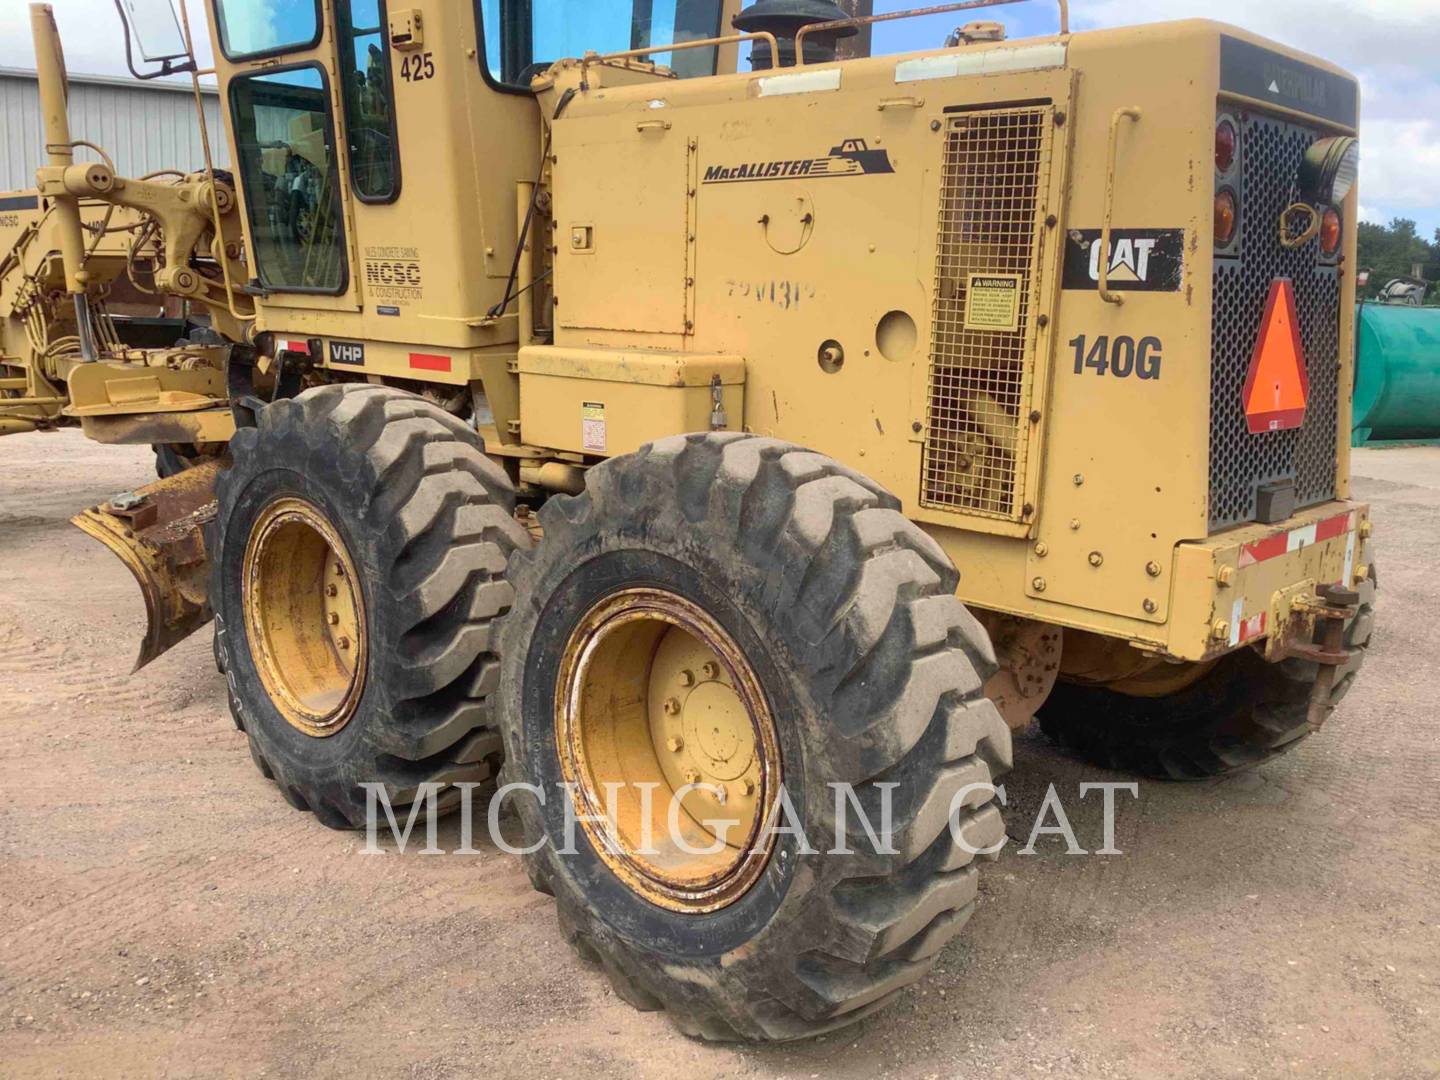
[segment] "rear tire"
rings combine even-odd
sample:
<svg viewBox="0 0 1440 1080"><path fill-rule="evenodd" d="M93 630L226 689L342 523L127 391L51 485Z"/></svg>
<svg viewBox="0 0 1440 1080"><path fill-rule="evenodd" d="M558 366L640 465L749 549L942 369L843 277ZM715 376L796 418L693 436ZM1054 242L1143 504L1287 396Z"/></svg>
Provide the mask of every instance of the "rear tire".
<svg viewBox="0 0 1440 1080"><path fill-rule="evenodd" d="M789 1040L859 1020L925 974L975 908L977 858L952 840L951 799L962 792L955 825L974 848L998 846L1005 829L988 784L1011 766L1010 731L980 688L995 665L984 631L953 594L958 577L941 548L898 512L898 501L868 480L823 456L770 439L718 432L667 439L590 469L584 494L551 499L539 513L545 536L537 550L516 554L509 570L518 598L500 633L504 695L497 708L507 747L506 781L537 784L547 799L516 795L527 844L542 845L524 858L533 883L556 900L562 932L582 956L603 966L619 996L641 1009L663 1009L686 1034L712 1039ZM583 830L575 829L573 854L563 854L565 820L556 696L578 627L617 596L636 589L657 590L699 607L733 640L756 679L778 733L780 775L804 836L780 834L758 879L716 910L676 910L648 900L616 873ZM826 785L848 781L878 829L880 784L893 783L893 854L876 854L850 809L847 853L835 854L836 792Z"/></svg>
<svg viewBox="0 0 1440 1080"><path fill-rule="evenodd" d="M218 513L208 540L214 561L211 595L216 614L215 658L227 681L231 711L262 774L275 781L288 802L338 829L365 825L368 781L382 783L394 807L413 802L420 783L488 780L498 767L500 739L491 722L489 699L500 673L493 640L494 624L514 598L503 574L508 556L530 540L513 518L514 494L503 472L485 458L473 430L410 393L368 385L332 385L265 407L256 428L239 430L230 445L236 463L217 482ZM305 612L315 589L335 595L329 578L298 571L279 587L288 604L262 603L267 577L284 578L275 561L248 561L247 546L264 542L266 523L281 505L307 506L353 566L363 661L351 675L350 705L327 734L303 730L287 694L274 689L293 673L298 680L315 665L286 661L287 656L314 661L318 630L272 641L265 619L305 625L275 608ZM265 639L257 655L255 634Z"/></svg>
<svg viewBox="0 0 1440 1080"><path fill-rule="evenodd" d="M1318 672L1317 664L1295 658L1270 664L1248 647L1223 657L1210 672L1180 691L1163 697L1132 697L1101 686L1059 682L1038 715L1042 729L1053 742L1096 765L1158 779L1197 780L1224 775L1260 764L1296 747L1310 734L1307 718L1310 693ZM1373 575L1358 587L1362 605L1346 627L1346 644L1362 651L1337 673L1330 695L1331 709L1347 694L1360 668L1373 631Z"/></svg>

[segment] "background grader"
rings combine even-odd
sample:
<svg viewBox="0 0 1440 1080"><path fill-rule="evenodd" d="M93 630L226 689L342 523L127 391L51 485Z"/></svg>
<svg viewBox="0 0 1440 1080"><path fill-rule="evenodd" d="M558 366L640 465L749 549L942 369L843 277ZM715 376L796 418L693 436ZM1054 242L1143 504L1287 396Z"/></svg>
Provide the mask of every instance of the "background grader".
<svg viewBox="0 0 1440 1080"><path fill-rule="evenodd" d="M1071 35L1015 42L995 23L966 23L942 48L903 56L836 58L866 21L811 0L572 3L207 2L233 171L124 179L105 163L75 163L58 39L48 7L33 7L48 156L35 191L4 197L2 431L78 423L99 441L156 444L163 480L83 512L76 522L118 552L142 583L150 622L141 665L214 617L215 655L256 764L291 804L338 828L362 824L369 781L403 805L427 782L503 778L535 786L517 801L535 887L554 896L565 935L631 1000L706 1038L790 1039L865 1016L924 973L974 909L978 850L997 850L1005 832L990 783L1011 765L1009 730L1031 722L1098 763L1161 777L1208 777L1284 752L1321 725L1352 680L1371 630L1368 508L1348 500L1357 90L1344 72L1232 28L1200 21ZM144 74L196 71L187 14L126 1L127 31ZM160 328L116 313L125 280L187 303L177 343L141 340ZM893 847L833 843L844 783L871 818L893 796ZM657 850L665 799L677 794L684 813ZM766 828L787 801L800 827Z"/></svg>

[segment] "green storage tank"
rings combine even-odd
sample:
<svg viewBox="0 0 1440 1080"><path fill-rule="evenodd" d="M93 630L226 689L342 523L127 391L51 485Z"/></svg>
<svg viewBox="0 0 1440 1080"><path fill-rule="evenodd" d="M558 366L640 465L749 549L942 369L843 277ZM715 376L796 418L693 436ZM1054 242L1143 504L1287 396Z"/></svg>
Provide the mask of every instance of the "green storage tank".
<svg viewBox="0 0 1440 1080"><path fill-rule="evenodd" d="M1358 305L1354 399L1352 417L1352 445L1360 446L1372 440L1440 440L1440 307L1419 307L1402 305L1366 304Z"/></svg>

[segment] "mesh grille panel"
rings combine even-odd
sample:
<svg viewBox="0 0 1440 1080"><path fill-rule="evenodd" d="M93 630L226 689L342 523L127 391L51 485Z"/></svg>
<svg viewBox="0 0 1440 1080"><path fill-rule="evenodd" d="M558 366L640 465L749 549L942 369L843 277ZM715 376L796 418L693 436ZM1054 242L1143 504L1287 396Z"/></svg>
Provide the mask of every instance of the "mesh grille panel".
<svg viewBox="0 0 1440 1080"><path fill-rule="evenodd" d="M1254 113L1239 118L1243 172L1240 194L1241 257L1215 259L1212 325L1212 389L1210 442L1210 528L1214 530L1255 519L1257 485L1293 478L1299 507L1334 498L1337 444L1340 288L1335 267L1320 262L1317 238L1294 250L1285 250L1278 242L1278 217L1295 198L1291 183L1306 150L1319 136L1314 129ZM1294 282L1297 311L1310 388L1304 424L1298 429L1250 435L1241 398L1272 280L1286 276Z"/></svg>
<svg viewBox="0 0 1440 1080"><path fill-rule="evenodd" d="M1024 477L1028 405L1033 368L1032 315L1035 303L1041 223L1037 220L1049 182L1052 130L1049 106L975 112L952 118L945 138L921 495L922 505L1003 518L1017 518L1017 483ZM965 329L966 293L970 274L1019 275L1019 325L1014 332Z"/></svg>

